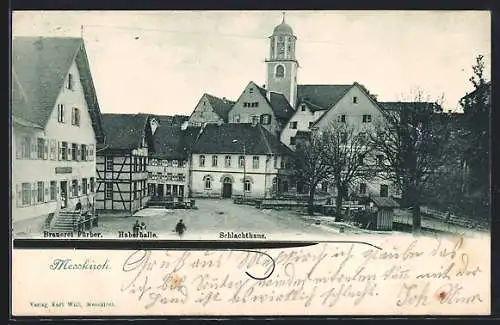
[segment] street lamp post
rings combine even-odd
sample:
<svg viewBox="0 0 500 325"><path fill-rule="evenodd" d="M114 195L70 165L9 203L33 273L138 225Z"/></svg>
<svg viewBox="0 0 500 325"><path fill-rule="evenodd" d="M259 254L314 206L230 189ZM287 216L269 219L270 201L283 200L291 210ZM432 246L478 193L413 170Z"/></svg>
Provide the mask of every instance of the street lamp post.
<svg viewBox="0 0 500 325"><path fill-rule="evenodd" d="M231 142L236 143L241 142L243 149L243 201L245 201L246 197L245 185L246 177L246 147L245 142L241 141L237 140L239 139L235 139Z"/></svg>

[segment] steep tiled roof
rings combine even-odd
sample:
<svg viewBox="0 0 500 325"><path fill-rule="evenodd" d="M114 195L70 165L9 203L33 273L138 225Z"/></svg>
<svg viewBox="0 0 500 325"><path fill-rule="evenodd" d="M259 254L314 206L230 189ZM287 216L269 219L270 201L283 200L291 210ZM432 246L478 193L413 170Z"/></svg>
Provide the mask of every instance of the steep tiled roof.
<svg viewBox="0 0 500 325"><path fill-rule="evenodd" d="M325 109L330 107L337 103L352 86L353 85L297 85L297 102L304 100L314 105Z"/></svg>
<svg viewBox="0 0 500 325"><path fill-rule="evenodd" d="M319 106L313 103L309 100L302 99L302 102L306 104L310 111L313 112L327 110L327 108Z"/></svg>
<svg viewBox="0 0 500 325"><path fill-rule="evenodd" d="M288 120L293 114L295 112L284 95L280 93L276 93L272 92L270 94L270 99L269 101L274 113L276 117L276 118L288 121Z"/></svg>
<svg viewBox="0 0 500 325"><path fill-rule="evenodd" d="M131 149L140 147L144 134L146 123L148 119L148 115L144 114L123 114L107 113L102 115L102 122L106 136L106 140L105 147L112 149Z"/></svg>
<svg viewBox="0 0 500 325"><path fill-rule="evenodd" d="M26 120L45 127L55 106L56 101L71 65L75 59L79 70L84 93L92 120L94 129L99 140L102 136L100 112L85 52L83 40L79 38L59 37L14 37L12 44L12 66L15 71L17 80L22 87L28 105L19 105L14 101L12 109L12 115L22 116Z"/></svg>
<svg viewBox="0 0 500 325"><path fill-rule="evenodd" d="M168 115L160 115L153 114L149 115L153 118L156 118L160 125L167 126L179 126L187 120L189 119L189 116L181 115L176 115L172 116Z"/></svg>
<svg viewBox="0 0 500 325"><path fill-rule="evenodd" d="M160 125L156 130L153 136L153 142L154 152L152 156L165 158L168 159L180 159L185 158L185 152L183 148L183 132L179 126L165 126L160 124Z"/></svg>
<svg viewBox="0 0 500 325"><path fill-rule="evenodd" d="M413 110L418 110L428 108L428 107L436 105L435 103L429 102L378 102L378 103L384 110L389 111Z"/></svg>
<svg viewBox="0 0 500 325"><path fill-rule="evenodd" d="M289 149L281 143L277 137L273 135L259 124L255 125L244 123L231 123L219 125L211 124L206 125L193 147L192 153L243 153L243 143L245 143L246 154L269 154L288 153ZM232 141L236 139L236 144Z"/></svg>
<svg viewBox="0 0 500 325"><path fill-rule="evenodd" d="M13 39L12 54L12 64L16 72L19 81L26 93L27 98L31 104L26 107L13 107L13 113L22 117L34 123L45 125L53 111L56 100L63 85L66 76L78 50L82 43L82 39L76 38L58 38L16 37Z"/></svg>
<svg viewBox="0 0 500 325"><path fill-rule="evenodd" d="M261 94L265 98L267 102L270 106L273 111L276 118L287 121L295 112L284 95L280 93L270 91L268 99L268 90L259 86L254 83Z"/></svg>
<svg viewBox="0 0 500 325"><path fill-rule="evenodd" d="M184 151L188 153L192 151L194 145L202 129L202 127L196 126L190 126L183 130L182 143L183 151Z"/></svg>
<svg viewBox="0 0 500 325"><path fill-rule="evenodd" d="M203 95L207 98L215 112L219 117L223 119L224 123L228 121L228 115L235 102L228 100L223 98L223 99L217 97L209 94L205 94Z"/></svg>

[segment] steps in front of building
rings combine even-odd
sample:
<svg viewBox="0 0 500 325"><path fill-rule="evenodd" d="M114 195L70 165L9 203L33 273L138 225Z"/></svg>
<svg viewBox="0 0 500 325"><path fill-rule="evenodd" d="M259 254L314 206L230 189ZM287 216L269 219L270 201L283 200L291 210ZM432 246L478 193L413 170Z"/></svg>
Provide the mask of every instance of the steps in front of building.
<svg viewBox="0 0 500 325"><path fill-rule="evenodd" d="M74 229L74 222L79 219L80 213L81 212L74 212L60 211L58 216L54 223L50 228L51 231L63 232L64 231L73 231Z"/></svg>

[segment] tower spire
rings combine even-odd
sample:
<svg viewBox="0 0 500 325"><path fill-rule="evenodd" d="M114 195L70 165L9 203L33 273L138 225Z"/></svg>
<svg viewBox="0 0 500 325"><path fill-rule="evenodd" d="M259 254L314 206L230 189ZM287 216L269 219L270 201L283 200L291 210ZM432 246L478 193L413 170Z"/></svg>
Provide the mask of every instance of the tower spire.
<svg viewBox="0 0 500 325"><path fill-rule="evenodd" d="M285 16L286 14L283 10L282 15L282 23L285 23Z"/></svg>
<svg viewBox="0 0 500 325"><path fill-rule="evenodd" d="M81 30L80 28L81 32L81 37L83 40L84 36L84 27L85 26L81 25Z"/></svg>

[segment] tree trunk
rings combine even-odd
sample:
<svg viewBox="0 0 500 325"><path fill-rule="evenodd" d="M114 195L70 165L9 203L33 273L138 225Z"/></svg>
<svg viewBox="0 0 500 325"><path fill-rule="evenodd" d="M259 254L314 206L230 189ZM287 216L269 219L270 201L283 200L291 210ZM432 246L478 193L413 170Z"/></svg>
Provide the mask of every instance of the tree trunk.
<svg viewBox="0 0 500 325"><path fill-rule="evenodd" d="M420 206L419 204L415 204L413 205L412 218L412 229L413 233L420 233L421 229L421 213Z"/></svg>
<svg viewBox="0 0 500 325"><path fill-rule="evenodd" d="M308 209L307 207L308 214L312 216L314 213L314 198L316 186L312 186L309 190L308 205Z"/></svg>
<svg viewBox="0 0 500 325"><path fill-rule="evenodd" d="M339 184L337 184L337 188L336 205L336 218L335 216L336 221L339 221L340 216L341 218L342 210L342 203L343 199L342 194L343 196L343 190L341 185Z"/></svg>

